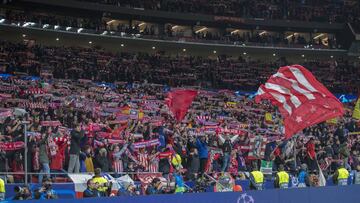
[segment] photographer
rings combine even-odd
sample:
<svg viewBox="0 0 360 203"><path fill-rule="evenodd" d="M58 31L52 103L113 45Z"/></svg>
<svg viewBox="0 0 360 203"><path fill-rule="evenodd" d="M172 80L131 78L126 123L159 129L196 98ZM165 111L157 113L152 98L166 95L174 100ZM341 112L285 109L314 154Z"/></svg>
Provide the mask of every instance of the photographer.
<svg viewBox="0 0 360 203"><path fill-rule="evenodd" d="M16 193L14 198L12 199L15 200L30 200L32 196L30 191L28 187L26 186L23 187L17 186L14 189L15 193Z"/></svg>
<svg viewBox="0 0 360 203"><path fill-rule="evenodd" d="M139 190L138 192L136 186L133 184L127 184L120 186L120 187L117 193L117 196L135 196L140 194Z"/></svg>
<svg viewBox="0 0 360 203"><path fill-rule="evenodd" d="M158 178L154 178L150 184L148 186L146 190L146 195L160 194L163 193L162 190L161 180Z"/></svg>
<svg viewBox="0 0 360 203"><path fill-rule="evenodd" d="M47 178L44 178L42 182L42 187L36 192L35 196L40 196L40 199L56 199L58 198L56 193L52 188L52 183L51 179Z"/></svg>

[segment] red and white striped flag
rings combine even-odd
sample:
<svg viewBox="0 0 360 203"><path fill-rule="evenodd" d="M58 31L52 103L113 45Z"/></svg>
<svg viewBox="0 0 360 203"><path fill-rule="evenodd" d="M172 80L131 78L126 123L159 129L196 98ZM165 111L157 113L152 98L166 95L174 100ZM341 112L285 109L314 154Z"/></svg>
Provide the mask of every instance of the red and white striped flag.
<svg viewBox="0 0 360 203"><path fill-rule="evenodd" d="M267 138L263 136L250 136L249 150L248 157L250 159L262 159L264 158L267 141Z"/></svg>
<svg viewBox="0 0 360 203"><path fill-rule="evenodd" d="M305 68L299 65L293 65L291 66L285 66L280 68L277 73L271 76L265 84L259 87L255 101L259 102L264 99L269 100L278 107L280 112L284 118L285 133L286 139L305 128L338 116L342 116L344 112L343 106L334 95L329 92L312 74L312 73Z"/></svg>

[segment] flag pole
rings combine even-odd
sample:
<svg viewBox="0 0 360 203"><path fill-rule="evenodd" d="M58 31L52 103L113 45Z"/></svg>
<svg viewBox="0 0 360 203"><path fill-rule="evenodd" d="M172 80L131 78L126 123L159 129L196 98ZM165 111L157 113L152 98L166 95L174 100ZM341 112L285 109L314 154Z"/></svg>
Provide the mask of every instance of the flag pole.
<svg viewBox="0 0 360 203"><path fill-rule="evenodd" d="M28 182L28 147L27 130L27 123L28 125L29 121L22 121L22 122L24 129L24 144L25 142L24 151L24 165L25 171L24 169L25 179L25 183L27 186Z"/></svg>
<svg viewBox="0 0 360 203"><path fill-rule="evenodd" d="M297 168L297 162L296 153L296 149L297 141L296 140L297 136L294 136L293 140L294 138L294 144L293 148L294 152L294 161L295 171Z"/></svg>

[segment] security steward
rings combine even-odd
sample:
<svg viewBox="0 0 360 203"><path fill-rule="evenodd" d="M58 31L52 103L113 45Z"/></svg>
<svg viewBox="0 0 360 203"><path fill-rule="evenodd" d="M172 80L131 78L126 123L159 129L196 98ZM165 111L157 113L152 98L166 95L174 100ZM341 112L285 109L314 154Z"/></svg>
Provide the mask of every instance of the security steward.
<svg viewBox="0 0 360 203"><path fill-rule="evenodd" d="M277 174L276 175L274 183L276 189L277 188L284 189L288 188L289 182L289 174L284 170L284 166L283 165L279 165Z"/></svg>
<svg viewBox="0 0 360 203"><path fill-rule="evenodd" d="M108 196L109 183L107 179L101 176L101 170L100 168L96 168L94 171L95 174L92 180L93 180L94 184L98 185L97 186L97 188L101 196Z"/></svg>
<svg viewBox="0 0 360 203"><path fill-rule="evenodd" d="M5 199L5 182L0 176L0 201L4 201Z"/></svg>
<svg viewBox="0 0 360 203"><path fill-rule="evenodd" d="M343 164L341 164L338 168L336 172L334 173L333 178L333 182L338 185L345 186L348 184L349 173L347 169L346 170Z"/></svg>
<svg viewBox="0 0 360 203"><path fill-rule="evenodd" d="M264 174L256 168L254 168L254 169L250 174L250 189L253 190L262 190L263 188L264 178Z"/></svg>

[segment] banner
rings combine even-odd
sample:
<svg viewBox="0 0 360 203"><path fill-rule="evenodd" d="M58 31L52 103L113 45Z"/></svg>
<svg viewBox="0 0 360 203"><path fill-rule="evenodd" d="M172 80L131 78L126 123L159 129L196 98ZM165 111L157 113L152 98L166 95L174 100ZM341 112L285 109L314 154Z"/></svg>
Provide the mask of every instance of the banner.
<svg viewBox="0 0 360 203"><path fill-rule="evenodd" d="M245 135L246 133L246 131L245 130L229 129L222 128L218 128L217 131L217 133L231 134L238 135Z"/></svg>
<svg viewBox="0 0 360 203"><path fill-rule="evenodd" d="M260 170L263 174L267 175L271 175L272 173L273 163L274 162L270 161L261 160L261 165Z"/></svg>
<svg viewBox="0 0 360 203"><path fill-rule="evenodd" d="M62 125L60 121L42 121L40 125L43 126L55 127L60 126Z"/></svg>
<svg viewBox="0 0 360 203"><path fill-rule="evenodd" d="M0 110L0 118L4 118L9 117L13 115L13 113L11 109L4 109Z"/></svg>
<svg viewBox="0 0 360 203"><path fill-rule="evenodd" d="M153 139L151 140L140 142L133 143L132 146L136 149L148 147L159 145L160 143L158 139Z"/></svg>
<svg viewBox="0 0 360 203"><path fill-rule="evenodd" d="M4 150L5 151L13 151L18 150L24 148L25 144L25 143L21 141L16 141L18 142L0 142L0 149Z"/></svg>

